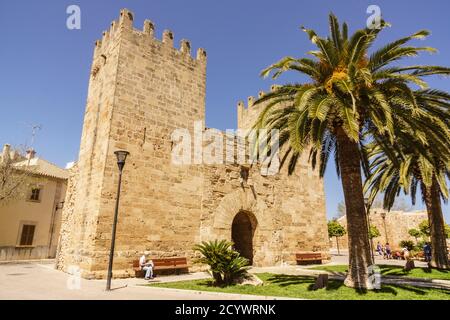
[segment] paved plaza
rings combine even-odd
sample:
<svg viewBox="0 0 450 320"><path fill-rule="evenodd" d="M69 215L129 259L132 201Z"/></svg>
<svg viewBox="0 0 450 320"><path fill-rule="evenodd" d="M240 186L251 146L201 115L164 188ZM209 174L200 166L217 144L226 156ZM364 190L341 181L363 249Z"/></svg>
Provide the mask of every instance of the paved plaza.
<svg viewBox="0 0 450 320"><path fill-rule="evenodd" d="M0 264L0 299L77 299L86 300L109 299L119 300L126 299L153 300L226 300L281 299L286 298L207 292L150 287L144 287L149 281L134 278L113 280L112 286L114 290L109 292L105 291L106 280L87 280L73 277L68 274L54 269L54 260L45 261L39 261L4 263ZM260 273L264 272L280 274L301 275L316 275L325 271L311 270L311 266L287 266L265 267L261 268L255 267L249 271L253 273ZM150 282L167 282L210 278L206 272L198 272L183 275L161 276ZM331 262L326 265L346 264L348 260L348 255L344 251L341 255L333 254ZM405 265L403 260L386 260L376 257L377 264ZM426 265L422 262L416 262L418 268ZM332 277L343 278L342 274L333 274ZM450 285L447 281L443 281L445 286ZM384 282L389 283L387 278ZM421 284L428 286L430 284Z"/></svg>
<svg viewBox="0 0 450 320"><path fill-rule="evenodd" d="M142 279L121 279L113 280L112 284L113 290L109 292L105 291L106 281L102 280L89 280L81 279L79 284L70 275L54 269L52 260L47 262L14 263L0 264L0 299L18 299L22 300L33 299L71 300L72 299L89 300L106 299L121 300L125 299L154 300L247 300L286 299L282 298L222 293L189 291L174 289L142 287L149 282ZM208 273L192 273L187 275L157 277L154 282L189 280L200 279L209 277Z"/></svg>

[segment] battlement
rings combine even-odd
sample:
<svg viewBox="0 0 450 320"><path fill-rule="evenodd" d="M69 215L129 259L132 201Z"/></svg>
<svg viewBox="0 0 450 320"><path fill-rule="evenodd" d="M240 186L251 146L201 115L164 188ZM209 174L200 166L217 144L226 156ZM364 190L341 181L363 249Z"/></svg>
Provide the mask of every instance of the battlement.
<svg viewBox="0 0 450 320"><path fill-rule="evenodd" d="M248 96L246 105L242 100L238 102L237 106L238 120L238 128L244 128L248 129L252 127L252 122L256 121L259 114L266 104L265 102L257 105L254 105L256 101L264 96L267 92L263 91L259 91L257 98L253 96ZM271 93L281 86L273 84L270 89Z"/></svg>
<svg viewBox="0 0 450 320"><path fill-rule="evenodd" d="M95 41L95 50L94 57L100 56L109 50L110 46L114 46L117 42L116 40L122 35L126 34L130 35L130 34L134 35L143 42L148 41L154 41L166 47L173 49L177 55L188 57L193 61L204 64L206 63L206 51L202 48L198 48L195 58L191 56L191 45L189 41L185 39L180 40L180 45L178 49L174 47L174 35L172 31L168 30L163 31L161 40L155 39L155 26L153 22L145 19L142 30L137 29L133 27L134 18L134 14L127 9L122 9L118 20L115 20L111 23L110 28L102 33L102 38Z"/></svg>

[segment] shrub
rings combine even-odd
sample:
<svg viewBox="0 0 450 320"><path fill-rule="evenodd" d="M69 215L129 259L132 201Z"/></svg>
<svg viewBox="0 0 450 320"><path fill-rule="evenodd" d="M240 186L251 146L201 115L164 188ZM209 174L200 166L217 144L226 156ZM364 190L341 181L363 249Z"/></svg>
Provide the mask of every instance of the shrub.
<svg viewBox="0 0 450 320"><path fill-rule="evenodd" d="M415 238L416 242L418 242L418 238L422 235L421 231L417 229L409 229L408 232L409 235Z"/></svg>
<svg viewBox="0 0 450 320"><path fill-rule="evenodd" d="M413 250L415 246L414 242L410 240L402 240L400 243L400 247L406 247L408 250L409 251Z"/></svg>
<svg viewBox="0 0 450 320"><path fill-rule="evenodd" d="M209 272L210 272L214 280L214 284L219 286L232 284L241 279L247 277L247 272L249 263L248 259L241 257L239 253L232 248L233 243L225 240L220 241L216 240L215 241L203 242L194 246L193 250L199 252L202 256L194 260L194 262L208 265L210 268Z"/></svg>
<svg viewBox="0 0 450 320"><path fill-rule="evenodd" d="M410 256L410 258L420 258L421 251L416 250L418 249L412 248L414 249L409 252Z"/></svg>
<svg viewBox="0 0 450 320"><path fill-rule="evenodd" d="M371 225L369 229L369 238L372 239L380 236L381 235L380 232L376 226L372 225Z"/></svg>

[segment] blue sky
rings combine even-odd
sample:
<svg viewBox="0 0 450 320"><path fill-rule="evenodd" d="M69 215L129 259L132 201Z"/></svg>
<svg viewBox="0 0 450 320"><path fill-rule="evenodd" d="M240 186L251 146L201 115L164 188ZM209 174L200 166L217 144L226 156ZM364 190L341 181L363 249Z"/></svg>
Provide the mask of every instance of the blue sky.
<svg viewBox="0 0 450 320"><path fill-rule="evenodd" d="M390 1L365 0L255 1L209 1L205 0L175 1L171 0L85 1L43 0L39 1L1 0L0 5L0 36L2 40L0 51L0 106L3 115L0 127L0 144L9 143L15 145L30 143L31 125L40 124L43 128L37 133L34 145L39 155L61 166L77 158L87 91L88 80L94 42L118 15L121 8L128 8L135 13L135 27L140 28L147 17L156 24L156 35L159 39L164 28L174 31L176 47L182 38L190 39L193 53L199 47L205 48L208 56L206 116L206 126L223 129L236 127L236 103L261 90L267 90L274 81L259 78L259 71L285 55L302 56L313 47L299 27L303 25L324 34L328 32L327 15L332 11L342 20L348 21L351 31L364 26L369 15L366 11L369 4L379 5L385 19L393 26L384 32L377 43L381 44L422 29L432 30L432 35L425 41L417 44L438 47L439 53L412 59L411 63L420 63L450 66L450 21L448 17L450 2L437 0L421 1L404 0ZM341 187L331 162L325 177L328 217L335 215L338 202L343 200ZM81 30L67 30L66 25L66 8L73 3L81 8ZM430 84L434 87L450 91L449 79L435 78L430 80ZM304 80L293 75L285 75L275 83ZM449 205L444 207L446 221L450 222Z"/></svg>

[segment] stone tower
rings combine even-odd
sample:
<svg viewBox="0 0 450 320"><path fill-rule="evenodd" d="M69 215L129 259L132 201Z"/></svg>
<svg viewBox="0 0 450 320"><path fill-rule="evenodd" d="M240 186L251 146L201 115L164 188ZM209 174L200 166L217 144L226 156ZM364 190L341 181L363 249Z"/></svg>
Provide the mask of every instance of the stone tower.
<svg viewBox="0 0 450 320"><path fill-rule="evenodd" d="M293 263L295 251L312 250L326 251L328 246L326 226L323 185L316 172L311 171L304 158L295 175L288 178L284 171L275 176L262 176L257 167L245 168L237 164L176 166L171 161L172 142L171 135L176 128L184 128L193 133L195 121L205 120L206 52L201 48L194 59L191 55L190 42L182 40L179 49L174 48L173 34L167 30L163 32L162 42L154 38L154 25L146 19L142 30L133 29L133 13L125 9L95 46L78 161L69 183L64 211L57 267L68 272L72 265L80 269L84 278L101 278L106 276L118 175L115 150L124 149L130 152L123 174L121 200L117 230L114 269L114 277L133 275L132 261L145 251L150 251L153 257L178 256L193 257L192 246L200 241L225 238L235 241L243 253L256 265L272 265L284 262ZM239 127L246 127L255 115L239 104ZM242 170L248 170L250 184L242 184Z"/></svg>

